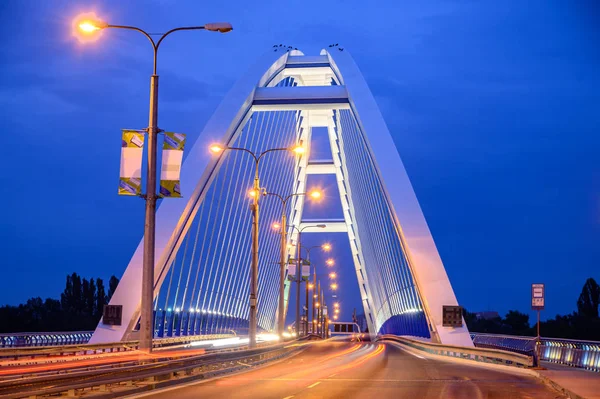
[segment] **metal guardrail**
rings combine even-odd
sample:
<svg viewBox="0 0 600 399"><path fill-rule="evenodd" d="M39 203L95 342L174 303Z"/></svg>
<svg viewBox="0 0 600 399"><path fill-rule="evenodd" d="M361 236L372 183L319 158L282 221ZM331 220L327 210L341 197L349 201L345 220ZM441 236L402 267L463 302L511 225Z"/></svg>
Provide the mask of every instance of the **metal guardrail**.
<svg viewBox="0 0 600 399"><path fill-rule="evenodd" d="M470 333L471 337L475 346L482 348L489 348L505 350L532 356L535 349L535 337L526 337L518 336L500 335L484 334Z"/></svg>
<svg viewBox="0 0 600 399"><path fill-rule="evenodd" d="M470 348L466 347L433 343L405 337L401 337L393 335L383 335L378 337L378 340L390 340L424 352L436 355L463 359L480 362L521 367L529 367L533 366L533 357L500 349L476 348Z"/></svg>
<svg viewBox="0 0 600 399"><path fill-rule="evenodd" d="M138 350L139 340L114 343L53 346L39 347L0 348L0 360L5 359L34 358L39 357L57 356L107 353ZM233 334L216 334L212 335L186 336L155 339L153 342L153 347L158 348L180 344L184 344L197 341L219 339L233 337Z"/></svg>
<svg viewBox="0 0 600 399"><path fill-rule="evenodd" d="M600 342L596 341L588 341L541 337L540 342L540 360L598 372L600 372ZM536 347L536 337L487 334L477 333L470 333L476 347L501 349L526 354L533 354Z"/></svg>
<svg viewBox="0 0 600 399"><path fill-rule="evenodd" d="M219 374L229 373L244 369L281 358L304 348L300 346L292 347L285 344L280 344L275 346L227 353L209 354L162 362L132 366L121 369L117 372L113 371L100 372L93 370L75 375L59 375L40 378L36 377L19 381L0 382L0 394L4 399L31 398L36 398L66 394L71 397L83 394L97 398L114 398L120 396L124 396L196 380L212 377Z"/></svg>
<svg viewBox="0 0 600 399"><path fill-rule="evenodd" d="M28 332L20 333L0 334L0 348L16 347L49 346L62 345L85 344L89 341L94 331L71 331L69 332Z"/></svg>

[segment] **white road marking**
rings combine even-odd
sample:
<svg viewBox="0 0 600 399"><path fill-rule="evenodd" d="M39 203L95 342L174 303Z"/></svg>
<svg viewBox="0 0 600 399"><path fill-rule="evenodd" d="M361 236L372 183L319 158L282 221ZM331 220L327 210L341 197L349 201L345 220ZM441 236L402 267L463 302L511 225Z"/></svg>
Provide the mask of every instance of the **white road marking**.
<svg viewBox="0 0 600 399"><path fill-rule="evenodd" d="M308 387L308 388L312 388L321 383L320 381L317 382L309 386Z"/></svg>
<svg viewBox="0 0 600 399"><path fill-rule="evenodd" d="M327 378L331 378L337 375L337 373L335 373L331 375Z"/></svg>
<svg viewBox="0 0 600 399"><path fill-rule="evenodd" d="M292 396L288 396L282 399L289 399L294 397L294 395L290 395Z"/></svg>

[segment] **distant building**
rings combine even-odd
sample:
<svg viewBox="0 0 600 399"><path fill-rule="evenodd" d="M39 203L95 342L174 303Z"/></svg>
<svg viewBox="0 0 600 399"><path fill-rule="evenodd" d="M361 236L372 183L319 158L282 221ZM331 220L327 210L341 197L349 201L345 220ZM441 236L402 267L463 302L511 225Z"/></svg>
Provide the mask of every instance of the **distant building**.
<svg viewBox="0 0 600 399"><path fill-rule="evenodd" d="M496 311L485 311L481 312L476 312L475 315L477 319L491 320L492 319L499 318L500 316L498 312Z"/></svg>

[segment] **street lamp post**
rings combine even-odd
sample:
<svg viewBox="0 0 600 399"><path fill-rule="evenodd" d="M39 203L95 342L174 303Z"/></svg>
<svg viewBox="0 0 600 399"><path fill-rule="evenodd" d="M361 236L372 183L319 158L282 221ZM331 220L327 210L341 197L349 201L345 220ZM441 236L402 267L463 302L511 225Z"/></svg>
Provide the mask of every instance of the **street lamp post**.
<svg viewBox="0 0 600 399"><path fill-rule="evenodd" d="M142 33L151 43L153 50L153 73L150 80L150 94L148 134L148 150L146 182L146 193L144 197L146 203L145 215L142 278L141 312L139 345L139 350L146 352L151 352L154 333L153 319L155 235L156 193L157 156L158 114L158 86L157 63L158 50L163 40L169 35L177 31L192 30L205 30L225 33L233 30L230 23L210 23L203 26L180 27L172 29L165 33L155 42L149 33L137 27L121 25L112 25L102 21L86 19L80 21L77 25L80 31L85 34L93 34L103 29L113 28L131 30Z"/></svg>
<svg viewBox="0 0 600 399"><path fill-rule="evenodd" d="M310 282L310 275L309 277L306 284L306 296L305 300L306 304L305 303L306 309L305 332L305 335L308 335L309 331L309 316L310 312L309 305L309 290L313 288L311 283Z"/></svg>
<svg viewBox="0 0 600 399"><path fill-rule="evenodd" d="M302 281L301 274L301 237L302 231L308 228L315 227L320 228L324 228L328 227L324 224L319 224L317 225L309 225L304 227L300 229L293 225L292 224L292 228L294 228L298 231L297 246L297 260L296 281L297 285L296 296L296 328L299 333L300 326L300 286ZM323 246L318 246L328 250L332 247L328 244L324 244ZM308 317L308 306L307 308L307 319Z"/></svg>
<svg viewBox="0 0 600 399"><path fill-rule="evenodd" d="M286 209L287 201L294 196L303 196L308 193L297 193L291 194L284 198L284 197L278 194L267 192L266 194L276 197L281 201L282 205L281 223L280 223L279 228L281 233L280 270L280 277L278 317L278 333L281 337L284 331L285 316L283 311L285 304L284 297L285 275L286 257L287 235L287 228L286 224L287 222ZM321 193L316 190L311 191L309 196L314 199L318 199L321 197Z"/></svg>
<svg viewBox="0 0 600 399"><path fill-rule="evenodd" d="M210 150L214 153L220 153L226 150L242 151L251 155L255 162L255 174L253 188L250 192L252 199L250 207L253 219L252 228L252 251L251 278L249 300L250 304L249 321L249 348L256 348L257 318L258 268L259 210L260 183L259 178L259 164L262 157L268 153L276 151L291 151L302 155L305 151L301 141L299 144L293 147L268 149L257 155L253 152L245 148L235 147L226 147L216 144L210 145Z"/></svg>
<svg viewBox="0 0 600 399"><path fill-rule="evenodd" d="M313 333L317 332L316 331L315 314L315 307L317 295L316 296L317 288L317 282L316 269L315 267L313 278L313 286L314 288L312 302L312 323Z"/></svg>
<svg viewBox="0 0 600 399"><path fill-rule="evenodd" d="M309 247L301 247L306 250L307 254L306 259L310 265L310 251L315 248L321 248L325 251L329 251L331 248L330 244L326 243L326 244ZM306 288L306 297L305 302L306 300L306 323L305 321L306 328L305 333L308 334L309 318L309 288L310 285L307 281ZM314 269L315 279L316 277L316 266ZM314 317L314 302L313 304L313 319ZM310 281L310 275L309 278Z"/></svg>
<svg viewBox="0 0 600 399"><path fill-rule="evenodd" d="M316 322L317 330L317 336L320 332L320 325L319 327L320 322L321 306L322 306L321 297L321 288L320 281L318 281L317 284L317 301L316 305L317 309L317 324Z"/></svg>
<svg viewBox="0 0 600 399"><path fill-rule="evenodd" d="M321 291L321 318L319 321L320 324L321 322L321 337L323 337L325 333L325 295L323 291Z"/></svg>

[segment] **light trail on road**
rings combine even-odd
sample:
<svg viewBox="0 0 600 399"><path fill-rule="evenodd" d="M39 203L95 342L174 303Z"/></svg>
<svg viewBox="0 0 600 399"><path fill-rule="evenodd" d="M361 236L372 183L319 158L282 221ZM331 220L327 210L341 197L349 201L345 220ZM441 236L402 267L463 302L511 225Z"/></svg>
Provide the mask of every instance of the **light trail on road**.
<svg viewBox="0 0 600 399"><path fill-rule="evenodd" d="M139 396L153 399L166 398L186 399L207 398L266 398L281 399L314 398L430 398L434 399L459 398L479 399L488 397L507 398L544 398L553 399L565 397L532 377L444 361L417 358L394 345L386 343L361 343L326 341L309 345L300 353L277 363L231 376L199 383L193 383Z"/></svg>

